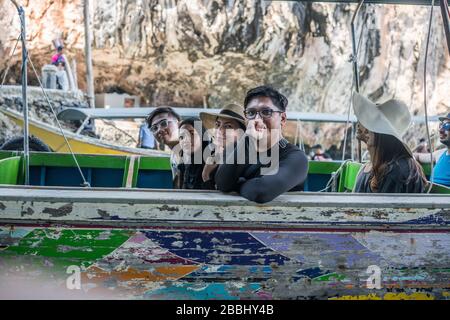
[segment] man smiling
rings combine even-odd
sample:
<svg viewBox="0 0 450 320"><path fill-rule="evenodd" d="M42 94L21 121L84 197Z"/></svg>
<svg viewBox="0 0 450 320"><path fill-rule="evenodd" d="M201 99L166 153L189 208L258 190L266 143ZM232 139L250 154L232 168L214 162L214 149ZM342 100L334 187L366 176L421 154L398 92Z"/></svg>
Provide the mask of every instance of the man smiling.
<svg viewBox="0 0 450 320"><path fill-rule="evenodd" d="M229 154L224 164L220 165L215 176L217 188L224 192L236 191L249 200L260 203L268 202L285 192L302 190L308 169L308 161L304 152L294 145L289 143L282 135L282 129L286 123L286 109L288 102L286 97L270 86L260 86L247 92L244 102L245 114L247 125L246 133L239 141L234 151Z"/></svg>
<svg viewBox="0 0 450 320"><path fill-rule="evenodd" d="M177 150L179 149L179 131L178 124L181 118L171 107L158 107L150 113L147 119L147 124L158 143L166 145L172 150L170 160L173 178L173 184L175 188L180 188L180 174L178 169L178 165L180 160Z"/></svg>
<svg viewBox="0 0 450 320"><path fill-rule="evenodd" d="M433 160L437 162L434 168L434 177L433 182L439 184L450 187L450 113L446 114L448 115L439 118L440 122L439 129L439 134L440 142L447 147L439 150L438 150L433 153ZM422 163L431 163L431 158L430 153L415 153L414 155L417 160Z"/></svg>

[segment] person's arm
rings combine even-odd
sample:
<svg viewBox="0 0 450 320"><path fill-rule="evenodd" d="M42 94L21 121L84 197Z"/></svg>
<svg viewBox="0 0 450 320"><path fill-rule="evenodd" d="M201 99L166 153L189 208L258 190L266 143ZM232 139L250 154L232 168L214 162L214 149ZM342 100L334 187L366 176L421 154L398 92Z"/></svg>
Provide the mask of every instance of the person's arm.
<svg viewBox="0 0 450 320"><path fill-rule="evenodd" d="M142 136L143 132L143 128L141 127L139 131L138 141L137 144L137 148L140 148L141 146Z"/></svg>
<svg viewBox="0 0 450 320"><path fill-rule="evenodd" d="M414 153L414 157L418 162L423 163L430 163L431 161L431 153ZM446 149L444 148L445 149L438 150L433 153L433 162L436 162L440 157Z"/></svg>
<svg viewBox="0 0 450 320"><path fill-rule="evenodd" d="M246 141L248 137L244 135L238 142L236 148L227 156L225 156L225 162L219 166L215 175L215 179L218 191L226 192L237 191L238 187L238 183L239 179L245 170L248 166L247 156L248 150ZM245 164L238 164L238 152L244 152L246 157Z"/></svg>
<svg viewBox="0 0 450 320"><path fill-rule="evenodd" d="M279 163L279 168L277 173L273 175L266 175L248 180L240 186L240 195L247 199L259 203L265 203L274 199L278 196L290 190L294 187L304 182L308 173L308 160L303 152L298 151L291 153Z"/></svg>

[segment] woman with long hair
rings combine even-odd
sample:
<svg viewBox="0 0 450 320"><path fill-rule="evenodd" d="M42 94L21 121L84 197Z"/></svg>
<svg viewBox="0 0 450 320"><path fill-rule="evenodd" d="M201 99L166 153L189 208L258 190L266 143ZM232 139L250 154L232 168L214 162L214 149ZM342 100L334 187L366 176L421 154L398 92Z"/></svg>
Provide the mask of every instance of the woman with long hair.
<svg viewBox="0 0 450 320"><path fill-rule="evenodd" d="M203 140L206 131L200 119L195 117L191 117L184 120L179 123L179 136L180 156L181 162L179 167L181 178L180 184L182 189L212 189L212 186L205 184L202 178L202 174L205 164L204 157L205 149L209 148L210 140Z"/></svg>
<svg viewBox="0 0 450 320"><path fill-rule="evenodd" d="M371 159L369 163L365 164L358 175L354 191L366 193L423 193L427 185L427 181L421 166L417 162L408 146L402 142L401 138L410 125L411 117L407 108L403 103L397 100L390 100L380 105L376 105L359 94L355 94L353 104L356 116L358 120L357 127L357 138L366 144Z"/></svg>

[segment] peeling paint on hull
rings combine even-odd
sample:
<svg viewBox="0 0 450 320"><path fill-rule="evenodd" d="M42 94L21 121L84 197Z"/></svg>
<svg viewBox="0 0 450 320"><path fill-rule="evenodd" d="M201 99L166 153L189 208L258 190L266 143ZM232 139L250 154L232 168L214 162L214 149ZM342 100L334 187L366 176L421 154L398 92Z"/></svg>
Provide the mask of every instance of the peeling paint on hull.
<svg viewBox="0 0 450 320"><path fill-rule="evenodd" d="M81 289L76 292L78 298L185 299L436 299L450 299L450 232L448 212L450 202L440 197L418 201L415 206L411 199L390 200L390 205L375 203L368 197L355 197L356 208L351 208L337 196L323 197L320 203L307 197L288 197L267 205L256 205L228 196L213 194L202 198L194 192L180 202L168 203L162 193L142 192L134 193L120 192L110 196L115 202L98 201L88 197L76 199L54 193L49 196L30 192L1 198L5 207L0 216L0 296L8 295L11 278L17 283L33 283L38 280L41 286L61 295L76 294L65 287L68 266L78 266L81 272ZM380 269L380 289L371 289L368 283L370 265ZM32 214L22 216L23 208L32 208ZM36 294L41 293L37 285Z"/></svg>

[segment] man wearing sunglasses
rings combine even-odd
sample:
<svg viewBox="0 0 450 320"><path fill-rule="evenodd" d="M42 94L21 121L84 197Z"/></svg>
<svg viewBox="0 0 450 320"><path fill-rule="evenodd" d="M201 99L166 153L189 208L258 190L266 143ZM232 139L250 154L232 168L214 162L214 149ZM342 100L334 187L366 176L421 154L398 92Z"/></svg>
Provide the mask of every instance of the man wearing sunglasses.
<svg viewBox="0 0 450 320"><path fill-rule="evenodd" d="M151 112L147 118L147 125L158 143L166 145L171 149L171 153L170 162L172 171L174 188L180 188L180 173L178 168L179 158L177 152L174 152L179 143L179 132L178 125L181 118L171 107L159 107Z"/></svg>
<svg viewBox="0 0 450 320"><path fill-rule="evenodd" d="M437 162L434 168L434 177L433 182L439 184L450 187L450 113L446 114L448 115L439 118L440 122L439 129L439 134L440 142L447 147L439 150L438 150L433 153L433 160ZM414 155L417 160L422 163L430 163L431 159L430 153L415 153Z"/></svg>
<svg viewBox="0 0 450 320"><path fill-rule="evenodd" d="M219 166L215 178L218 189L224 192L237 191L242 196L249 200L260 203L269 202L286 191L298 191L303 189L303 183L307 177L308 167L308 161L304 152L294 145L289 143L282 135L282 129L286 123L286 109L288 102L286 97L270 86L260 86L247 92L244 102L245 115L247 127L245 134L239 141L235 149L227 155L225 163ZM267 155L268 162L262 160ZM253 163L252 158L257 160Z"/></svg>

